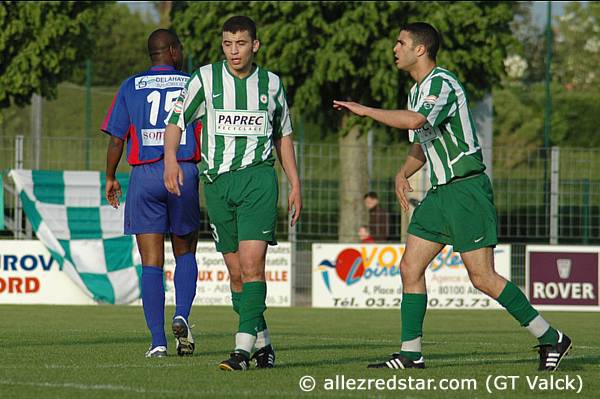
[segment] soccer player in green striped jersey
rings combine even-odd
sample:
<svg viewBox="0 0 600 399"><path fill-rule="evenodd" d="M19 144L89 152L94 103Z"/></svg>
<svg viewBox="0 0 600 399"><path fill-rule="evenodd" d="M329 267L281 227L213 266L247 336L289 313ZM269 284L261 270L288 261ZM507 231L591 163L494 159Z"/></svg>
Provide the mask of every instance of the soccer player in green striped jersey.
<svg viewBox="0 0 600 399"><path fill-rule="evenodd" d="M396 177L396 194L404 211L408 210L407 192L412 190L407 179L427 163L430 171L431 189L415 210L409 226L405 252L400 264L403 292L401 309L402 337L401 350L388 361L368 365L374 368L425 368L421 349L422 327L427 305L427 299L424 275L426 268L445 245L453 245L455 251L459 252L473 284L478 289L499 302L515 319L539 340L540 370L554 371L571 348L571 340L561 332L551 327L532 306L518 287L495 272L494 267L493 249L497 242L497 220L491 183L485 172L485 168L474 122L468 106L467 95L456 75L436 65L436 57L440 42L439 33L429 24L419 22L407 25L400 31L394 50L397 68L408 72L416 83L410 90L407 110L385 110L368 107L354 102L334 101L334 108L348 110L360 116L366 116L392 127L407 130L412 144L407 158Z"/></svg>
<svg viewBox="0 0 600 399"><path fill-rule="evenodd" d="M217 250L222 253L230 275L230 283L234 311L240 316L234 352L218 366L224 370L246 370L252 358L260 369L274 367L275 357L263 313L266 308L265 258L268 244L274 245L277 217L278 184L274 168L273 147L292 186L288 199L288 211L293 212L291 224L297 223L301 209L300 181L298 177L293 144L291 120L282 81L277 75L253 63L254 56L260 47L254 22L246 16L236 16L227 20L223 27L222 45L225 60L200 67L192 76L172 109L165 135L165 185L170 192L179 196L182 172L176 161L175 156L182 129L191 122L200 119L202 123L200 174L204 184L207 209Z"/></svg>

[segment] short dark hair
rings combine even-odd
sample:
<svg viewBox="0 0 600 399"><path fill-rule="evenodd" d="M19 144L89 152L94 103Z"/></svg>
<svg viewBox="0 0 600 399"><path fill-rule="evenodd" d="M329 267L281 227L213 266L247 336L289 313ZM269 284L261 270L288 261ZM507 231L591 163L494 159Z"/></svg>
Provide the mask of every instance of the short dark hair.
<svg viewBox="0 0 600 399"><path fill-rule="evenodd" d="M436 60L436 56L440 46L440 33L431 25L424 22L415 22L417 23L412 23L405 26L401 29L410 33L413 40L413 45L424 45L426 49L429 58L434 61Z"/></svg>
<svg viewBox="0 0 600 399"><path fill-rule="evenodd" d="M256 40L257 36L256 29L256 25L254 21L250 18L246 16L234 16L225 21L223 28L223 32L229 32L234 33L246 31L249 33L252 40Z"/></svg>
<svg viewBox="0 0 600 399"><path fill-rule="evenodd" d="M370 191L364 195L364 199L368 198L377 199L378 199L378 196L376 192L372 191Z"/></svg>
<svg viewBox="0 0 600 399"><path fill-rule="evenodd" d="M167 29L157 29L149 35L147 43L148 53L151 58L157 56L162 52L168 50L170 46L182 46L177 35L174 31Z"/></svg>

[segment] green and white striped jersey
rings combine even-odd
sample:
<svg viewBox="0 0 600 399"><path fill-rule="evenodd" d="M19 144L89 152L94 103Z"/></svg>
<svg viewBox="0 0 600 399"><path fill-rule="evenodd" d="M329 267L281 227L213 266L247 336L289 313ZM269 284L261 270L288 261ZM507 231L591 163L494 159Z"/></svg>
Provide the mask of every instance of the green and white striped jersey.
<svg viewBox="0 0 600 399"><path fill-rule="evenodd" d="M421 129L409 130L409 141L420 143L428 161L430 169L430 179L432 186L446 184L454 178L464 177L476 174L485 170L480 146L477 137L475 124L468 106L465 90L454 74L442 68L436 67L420 82L414 85L410 91L408 109L419 113L426 117L427 121Z"/></svg>
<svg viewBox="0 0 600 399"><path fill-rule="evenodd" d="M200 172L212 182L220 174L264 163L274 163L273 148L273 141L292 133L291 119L282 81L276 74L257 66L253 73L244 79L237 78L231 73L224 60L219 62L200 67L191 77L172 109L168 121L184 130L186 125L198 119L202 121Z"/></svg>

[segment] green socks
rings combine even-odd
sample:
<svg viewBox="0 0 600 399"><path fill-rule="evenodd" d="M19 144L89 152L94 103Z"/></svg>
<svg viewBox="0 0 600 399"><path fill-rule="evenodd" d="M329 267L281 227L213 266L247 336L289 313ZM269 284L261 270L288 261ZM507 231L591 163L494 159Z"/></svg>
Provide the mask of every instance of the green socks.
<svg viewBox="0 0 600 399"><path fill-rule="evenodd" d="M257 332L260 331L260 327L264 325L264 321L263 314L266 309L265 301L266 299L266 282L262 281L253 281L255 282L244 283L241 298L239 310L240 319L238 331L256 336Z"/></svg>
<svg viewBox="0 0 600 399"><path fill-rule="evenodd" d="M240 309L240 305L242 297L242 292L238 292L232 291L231 294L232 304L234 312L238 314L239 316Z"/></svg>
<svg viewBox="0 0 600 399"><path fill-rule="evenodd" d="M508 281L505 287L497 299L500 304L519 322L521 326L525 326L539 314L531 305L521 290L512 282Z"/></svg>
<svg viewBox="0 0 600 399"><path fill-rule="evenodd" d="M412 360L417 360L422 356L421 347L422 328L427 305L427 295L424 293L404 293L402 298L401 311L402 334L401 335L402 346L400 354Z"/></svg>
<svg viewBox="0 0 600 399"><path fill-rule="evenodd" d="M497 300L515 319L533 335L537 338L540 344L545 345L555 345L558 341L558 332L548 324L531 305L521 290L513 283L508 281L505 287L497 299Z"/></svg>
<svg viewBox="0 0 600 399"><path fill-rule="evenodd" d="M540 337L538 337L539 344L542 345L556 345L558 342L558 333L554 328L550 327L549 327L547 331Z"/></svg>
<svg viewBox="0 0 600 399"><path fill-rule="evenodd" d="M257 339L255 345L256 348L259 349L270 344L270 340L268 332L268 329L264 315L261 315L260 320L258 326ZM233 309L239 316L240 312L240 306L242 298L242 292L238 292L232 291L232 301Z"/></svg>

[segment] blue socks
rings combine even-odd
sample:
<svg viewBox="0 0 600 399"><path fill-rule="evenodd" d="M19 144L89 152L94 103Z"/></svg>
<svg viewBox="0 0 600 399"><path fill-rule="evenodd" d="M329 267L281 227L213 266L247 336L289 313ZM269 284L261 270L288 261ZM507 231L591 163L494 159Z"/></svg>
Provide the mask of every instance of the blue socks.
<svg viewBox="0 0 600 399"><path fill-rule="evenodd" d="M163 279L163 269L151 266L142 266L142 296L143 308L146 322L152 336L152 347L161 346L166 346L167 342L164 329L164 321L165 293Z"/></svg>
<svg viewBox="0 0 600 399"><path fill-rule="evenodd" d="M175 316L183 316L187 322L196 291L196 286L198 275L198 269L196 259L194 253L189 252L183 255L175 257L176 263L174 276L174 280L176 299L176 303Z"/></svg>
<svg viewBox="0 0 600 399"><path fill-rule="evenodd" d="M165 316L165 291L163 279L163 269L151 266L143 266L142 271L142 298L144 314L148 328L152 336L152 347L161 346L166 346L167 342L164 328ZM183 316L187 321L196 292L196 284L198 276L198 272L195 254L191 253L187 253L176 258L176 265L174 277L175 290L176 294L176 303L175 316Z"/></svg>

